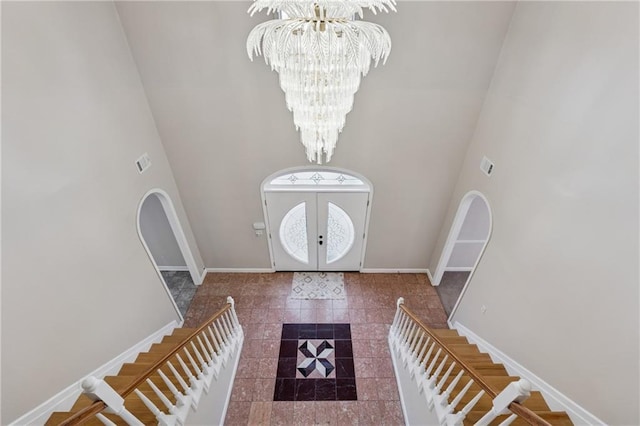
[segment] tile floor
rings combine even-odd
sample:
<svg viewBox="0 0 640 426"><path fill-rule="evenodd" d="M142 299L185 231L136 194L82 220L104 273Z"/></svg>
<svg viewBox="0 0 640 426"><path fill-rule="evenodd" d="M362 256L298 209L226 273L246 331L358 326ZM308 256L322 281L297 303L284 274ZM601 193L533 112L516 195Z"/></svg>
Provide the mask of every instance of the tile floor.
<svg viewBox="0 0 640 426"><path fill-rule="evenodd" d="M400 425L404 423L386 337L395 312L395 304L398 297L404 297L406 304L428 325L435 328L446 328L446 315L435 289L424 274L373 274L345 273L345 286L347 298L343 300L299 300L289 298L293 273L253 274L209 274L197 290L185 318L185 327L197 326L220 309L229 294L235 299L237 313L245 333L245 340L226 418L225 425ZM357 400L305 401L274 401L283 324L350 324Z"/></svg>
<svg viewBox="0 0 640 426"><path fill-rule="evenodd" d="M450 315L455 305L470 274L470 272L460 272L448 271L444 273L439 286L435 287L438 295L443 305L446 315Z"/></svg>
<svg viewBox="0 0 640 426"><path fill-rule="evenodd" d="M344 401L357 400L356 381L350 325L345 323L340 324L326 323L283 324L274 394L274 401Z"/></svg>
<svg viewBox="0 0 640 426"><path fill-rule="evenodd" d="M193 282L190 273L187 271L162 271L161 273L165 281L178 308L184 318L198 287Z"/></svg>

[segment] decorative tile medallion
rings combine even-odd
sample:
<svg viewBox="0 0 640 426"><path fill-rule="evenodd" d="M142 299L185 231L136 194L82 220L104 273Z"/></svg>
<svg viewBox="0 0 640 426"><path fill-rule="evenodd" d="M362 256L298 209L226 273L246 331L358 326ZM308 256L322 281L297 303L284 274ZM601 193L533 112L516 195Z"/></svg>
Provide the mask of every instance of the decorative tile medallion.
<svg viewBox="0 0 640 426"><path fill-rule="evenodd" d="M357 396L350 328L350 324L283 324L282 335L274 396L274 401L312 401L357 400Z"/></svg>

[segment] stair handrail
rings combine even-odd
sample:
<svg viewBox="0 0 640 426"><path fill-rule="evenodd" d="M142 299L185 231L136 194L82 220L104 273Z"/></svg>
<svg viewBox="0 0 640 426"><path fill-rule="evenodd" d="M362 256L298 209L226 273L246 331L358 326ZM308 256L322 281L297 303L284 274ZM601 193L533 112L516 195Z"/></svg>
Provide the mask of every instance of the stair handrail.
<svg viewBox="0 0 640 426"><path fill-rule="evenodd" d="M434 333L409 309L404 305L403 300L398 300L398 309L402 310L408 317L421 328L423 332L430 336L436 344L446 352L448 356L454 360L461 368L465 370L468 374L485 392L489 396L493 399L500 393L484 380L482 375L447 346L449 345L441 339ZM509 410L520 417L529 424L535 426L551 426L553 425L539 416L533 411L519 403L514 401L507 406Z"/></svg>
<svg viewBox="0 0 640 426"><path fill-rule="evenodd" d="M234 304L233 299L228 298L226 303L223 307L200 326L192 332L183 338L182 342L169 352L155 362L128 385L116 392L123 398L126 398L131 393L164 365L168 361L210 325L232 308ZM59 426L67 426L78 425L103 411L108 407L103 401L97 400L90 405L76 412L59 424Z"/></svg>

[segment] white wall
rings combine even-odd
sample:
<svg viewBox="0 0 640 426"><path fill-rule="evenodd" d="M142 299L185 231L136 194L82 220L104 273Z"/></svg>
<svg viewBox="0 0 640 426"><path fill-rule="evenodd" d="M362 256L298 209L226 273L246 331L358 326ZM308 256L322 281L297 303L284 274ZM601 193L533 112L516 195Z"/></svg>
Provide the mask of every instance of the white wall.
<svg viewBox="0 0 640 426"><path fill-rule="evenodd" d="M263 220L259 188L263 178L280 169L308 164L275 74L260 58L250 63L246 53L246 36L266 15L248 16L246 2L120 2L117 6L187 211L207 267L269 268L269 255L266 238L255 236L251 223ZM364 268L424 268L431 255L469 141L515 4L506 2L400 2L397 13L367 17L386 26L394 45L387 64L371 71L363 81L330 165L353 170L369 178L375 187Z"/></svg>
<svg viewBox="0 0 640 426"><path fill-rule="evenodd" d="M156 263L161 270L166 269L166 267L181 267L186 268L186 263L160 200L156 195L152 194L144 201L140 210L140 227L141 233Z"/></svg>
<svg viewBox="0 0 640 426"><path fill-rule="evenodd" d="M2 303L2 424L7 424L178 317L135 231L138 202L149 189L159 187L171 194L182 223L191 239L192 251L197 252L171 172L113 3L105 2L2 2ZM154 165L144 174L138 175L133 161L147 151Z"/></svg>
<svg viewBox="0 0 640 426"><path fill-rule="evenodd" d="M638 2L519 2L450 206L431 265L435 266L460 199L468 190L476 189L486 194L493 211L493 230L491 239L453 320L458 321L606 422L613 425L639 424L638 401L639 395L638 186ZM478 167L484 154L497 164L491 177L484 176ZM483 316L480 306L485 304L488 310Z"/></svg>

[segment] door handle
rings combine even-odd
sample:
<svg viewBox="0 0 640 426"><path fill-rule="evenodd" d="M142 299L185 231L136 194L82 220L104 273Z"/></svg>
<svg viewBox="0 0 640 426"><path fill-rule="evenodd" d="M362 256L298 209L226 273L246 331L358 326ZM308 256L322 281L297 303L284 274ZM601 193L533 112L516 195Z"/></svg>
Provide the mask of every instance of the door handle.
<svg viewBox="0 0 640 426"><path fill-rule="evenodd" d="M322 235L320 235L319 238L319 245L322 245L323 244Z"/></svg>

